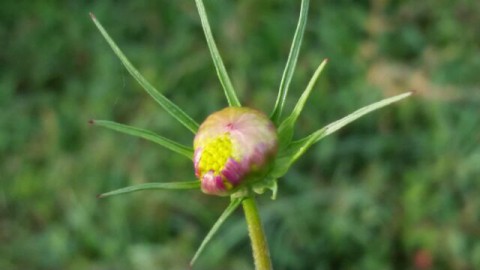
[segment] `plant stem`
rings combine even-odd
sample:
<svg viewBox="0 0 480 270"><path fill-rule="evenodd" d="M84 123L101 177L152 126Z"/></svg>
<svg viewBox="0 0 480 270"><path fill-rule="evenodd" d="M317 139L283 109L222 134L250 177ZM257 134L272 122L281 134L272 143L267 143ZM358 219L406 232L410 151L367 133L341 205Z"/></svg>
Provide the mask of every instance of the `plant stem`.
<svg viewBox="0 0 480 270"><path fill-rule="evenodd" d="M244 210L246 219L253 252L254 261L256 270L271 270L272 268L268 246L264 232L261 222L256 202L253 196L248 196L242 201L242 205Z"/></svg>

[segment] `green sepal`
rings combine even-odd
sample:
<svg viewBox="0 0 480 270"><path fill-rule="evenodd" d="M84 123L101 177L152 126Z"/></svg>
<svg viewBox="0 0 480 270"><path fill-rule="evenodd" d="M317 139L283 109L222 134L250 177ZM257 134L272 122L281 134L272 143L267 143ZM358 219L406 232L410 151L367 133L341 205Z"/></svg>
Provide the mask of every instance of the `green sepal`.
<svg viewBox="0 0 480 270"><path fill-rule="evenodd" d="M104 127L126 134L142 138L156 143L166 148L184 156L192 160L194 152L192 148L181 144L174 141L166 138L155 133L151 131L110 121L104 120L91 120L90 123L96 125Z"/></svg>
<svg viewBox="0 0 480 270"><path fill-rule="evenodd" d="M294 108L291 113L280 125L278 129L279 143L281 145L287 145L291 142L293 135L294 131L294 127L297 120L302 111L319 76L322 72L328 61L326 58L318 67L309 82L306 88L297 102Z"/></svg>
<svg viewBox="0 0 480 270"><path fill-rule="evenodd" d="M280 123L281 116L288 92L289 87L294 73L303 37L305 30L308 14L309 4L309 0L302 0L299 19L297 25L291 47L285 68L282 77L275 105L270 118L276 124Z"/></svg>
<svg viewBox="0 0 480 270"><path fill-rule="evenodd" d="M361 117L369 113L411 96L413 92L408 92L385 99L361 108L350 114L334 122L333 122L302 139L290 143L287 147L281 148L268 177L277 178L282 177L288 170L291 165L309 149L309 147L322 139Z"/></svg>
<svg viewBox="0 0 480 270"><path fill-rule="evenodd" d="M233 106L240 107L241 105L238 99L235 91L225 67L222 59L214 40L208 20L204 5L202 0L195 0L199 15L206 39L211 55L214 64L217 72L218 77L223 87L229 106Z"/></svg>
<svg viewBox="0 0 480 270"><path fill-rule="evenodd" d="M199 126L197 122L195 121L180 108L172 102L162 94L145 79L140 73L130 62L119 48L100 23L92 13L90 13L91 18L103 36L114 52L129 72L145 90L149 95L173 117L176 119L194 134L197 132Z"/></svg>
<svg viewBox="0 0 480 270"><path fill-rule="evenodd" d="M200 185L200 181L197 180L193 181L176 182L158 183L148 183L140 184L122 188L108 192L100 194L96 197L102 198L134 192L148 190L154 190L158 189L169 190L182 190L195 189L199 189Z"/></svg>
<svg viewBox="0 0 480 270"><path fill-rule="evenodd" d="M268 176L271 178L277 179L284 176L288 171L291 165L293 164L292 157L295 154L290 154L288 153L293 153L296 151L291 151L290 147L288 147L288 148L281 152L276 159L274 163L274 165Z"/></svg>
<svg viewBox="0 0 480 270"><path fill-rule="evenodd" d="M229 205L228 206L221 215L212 227L206 236L197 250L194 256L190 262L190 266L194 266L193 265L200 255L206 246L210 241L220 227L226 220L237 208L240 204L242 202L243 198L232 198Z"/></svg>
<svg viewBox="0 0 480 270"><path fill-rule="evenodd" d="M278 189L278 185L277 183L278 179L269 177L267 177L264 179L254 184L253 183L252 189L255 193L259 194L263 194L266 190L270 190L272 192L271 199L274 200L276 199Z"/></svg>

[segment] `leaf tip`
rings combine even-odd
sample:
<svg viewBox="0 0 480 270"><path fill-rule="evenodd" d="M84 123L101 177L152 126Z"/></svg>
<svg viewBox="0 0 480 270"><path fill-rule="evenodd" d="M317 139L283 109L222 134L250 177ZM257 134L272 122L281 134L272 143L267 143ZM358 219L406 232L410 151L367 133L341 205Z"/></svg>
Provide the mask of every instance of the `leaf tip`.
<svg viewBox="0 0 480 270"><path fill-rule="evenodd" d="M98 199L103 199L105 197L104 194L97 194L96 197Z"/></svg>
<svg viewBox="0 0 480 270"><path fill-rule="evenodd" d="M193 261L197 258L194 258L189 262L188 269L193 269L193 265L195 261Z"/></svg>
<svg viewBox="0 0 480 270"><path fill-rule="evenodd" d="M416 90L411 90L409 91L408 91L402 94L401 94L397 96L401 96L401 99L407 98L412 96L416 96L418 93L418 91Z"/></svg>
<svg viewBox="0 0 480 270"><path fill-rule="evenodd" d="M88 124L93 125L95 124L95 120L91 119L89 121L88 119Z"/></svg>
<svg viewBox="0 0 480 270"><path fill-rule="evenodd" d="M96 21L96 16L91 12L89 12L89 14L92 20Z"/></svg>

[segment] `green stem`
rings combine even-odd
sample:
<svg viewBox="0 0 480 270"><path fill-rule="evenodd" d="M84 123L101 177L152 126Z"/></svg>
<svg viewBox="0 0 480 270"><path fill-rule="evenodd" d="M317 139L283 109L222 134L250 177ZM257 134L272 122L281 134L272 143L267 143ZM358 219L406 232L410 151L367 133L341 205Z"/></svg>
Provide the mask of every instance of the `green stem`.
<svg viewBox="0 0 480 270"><path fill-rule="evenodd" d="M272 268L268 246L261 222L257 206L255 200L253 196L249 196L242 201L242 205L244 210L249 232L252 247L255 266L256 270L271 270Z"/></svg>

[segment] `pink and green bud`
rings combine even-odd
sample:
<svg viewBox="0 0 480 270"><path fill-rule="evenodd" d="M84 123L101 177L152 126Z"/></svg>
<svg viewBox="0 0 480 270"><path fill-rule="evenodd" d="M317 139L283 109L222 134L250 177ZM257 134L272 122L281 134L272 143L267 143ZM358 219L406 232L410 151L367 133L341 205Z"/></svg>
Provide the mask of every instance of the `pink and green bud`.
<svg viewBox="0 0 480 270"><path fill-rule="evenodd" d="M224 196L229 194L238 187L252 179L259 178L268 168L270 162L277 152L277 134L275 126L266 115L259 111L244 107L229 107L212 114L202 123L194 140L194 161L195 173L201 182L201 188L204 193Z"/></svg>

